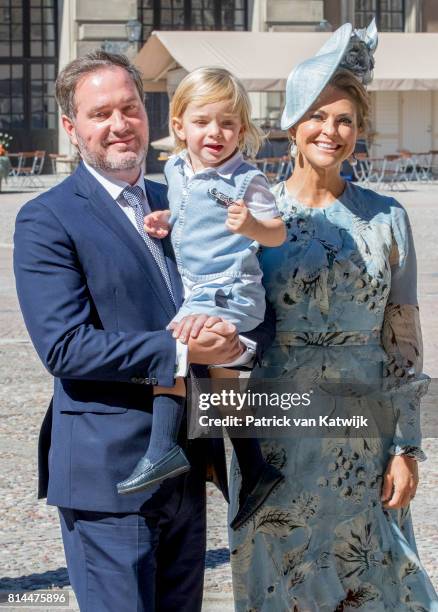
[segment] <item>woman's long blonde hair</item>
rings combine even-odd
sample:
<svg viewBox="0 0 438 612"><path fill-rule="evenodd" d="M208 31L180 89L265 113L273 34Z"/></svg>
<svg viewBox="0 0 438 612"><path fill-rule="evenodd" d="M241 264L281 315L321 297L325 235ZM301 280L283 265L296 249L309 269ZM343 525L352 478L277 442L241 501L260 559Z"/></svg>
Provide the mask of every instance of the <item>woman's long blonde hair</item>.
<svg viewBox="0 0 438 612"><path fill-rule="evenodd" d="M169 116L169 127L175 138L175 153L185 149L185 142L178 137L173 128L173 119L181 119L190 102L199 106L224 101L231 101L231 113L237 113L240 117L243 129L239 137L238 147L246 155L251 158L255 157L265 137L262 131L251 119L251 104L247 93L241 81L225 69L216 67L204 67L195 70L187 75L179 84L171 101Z"/></svg>

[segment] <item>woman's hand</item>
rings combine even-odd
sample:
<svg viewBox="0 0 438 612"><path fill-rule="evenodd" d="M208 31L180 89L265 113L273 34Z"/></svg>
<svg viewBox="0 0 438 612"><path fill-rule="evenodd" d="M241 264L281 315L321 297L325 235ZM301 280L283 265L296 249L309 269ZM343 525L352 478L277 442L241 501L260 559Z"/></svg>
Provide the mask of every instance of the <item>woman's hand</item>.
<svg viewBox="0 0 438 612"><path fill-rule="evenodd" d="M170 210L157 210L145 216L144 221L144 228L147 233L152 237L161 239L164 238L168 235L170 228L169 220L171 215Z"/></svg>
<svg viewBox="0 0 438 612"><path fill-rule="evenodd" d="M385 509L397 509L405 507L411 502L415 495L419 480L418 471L418 465L416 460L405 455L391 456L384 477L381 498Z"/></svg>

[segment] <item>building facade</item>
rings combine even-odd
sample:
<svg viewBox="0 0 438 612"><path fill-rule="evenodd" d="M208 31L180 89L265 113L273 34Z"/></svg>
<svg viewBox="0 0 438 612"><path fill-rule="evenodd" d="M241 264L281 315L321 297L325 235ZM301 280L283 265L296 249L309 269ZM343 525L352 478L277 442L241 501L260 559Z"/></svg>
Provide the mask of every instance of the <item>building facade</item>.
<svg viewBox="0 0 438 612"><path fill-rule="evenodd" d="M123 51L133 58L153 30L164 30L309 31L331 30L348 20L358 27L366 25L375 15L380 31L411 32L438 32L438 2L434 0L144 0L11 0L0 0L0 131L7 131L15 137L10 150L28 150L43 149L49 152L72 152L59 123L54 95L54 82L58 70L69 61L97 47ZM385 91L373 92L372 140L375 154L391 152L403 148L419 151L438 148L438 91ZM279 92L251 94L255 117L277 125L283 104L283 94ZM164 93L148 94L147 104L151 120L151 140L167 135L167 97ZM139 40L128 41L126 23L137 20L142 26ZM152 155L148 161L150 171L158 169Z"/></svg>
<svg viewBox="0 0 438 612"><path fill-rule="evenodd" d="M56 105L54 97L54 85L58 64L57 58L59 45L58 32L58 5L56 0L1 0L0 5L0 132L6 131L14 137L11 150L32 150L37 149L56 150L58 143L58 121Z"/></svg>
<svg viewBox="0 0 438 612"><path fill-rule="evenodd" d="M356 27L366 27L374 16L380 32L438 32L438 2L431 0L329 0L318 2L289 2L281 0L268 0L265 11L266 19L261 21L261 29L272 31L294 31L306 29L310 31L325 28L333 30L349 20ZM371 153L375 156L389 154L404 149L416 152L425 152L438 149L438 91L387 91L371 92L371 121L369 139ZM273 92L260 95L258 111L261 117L265 113L272 125L278 124L284 101L284 93ZM281 4L287 5L288 10L277 9ZM322 24L317 22L324 20Z"/></svg>

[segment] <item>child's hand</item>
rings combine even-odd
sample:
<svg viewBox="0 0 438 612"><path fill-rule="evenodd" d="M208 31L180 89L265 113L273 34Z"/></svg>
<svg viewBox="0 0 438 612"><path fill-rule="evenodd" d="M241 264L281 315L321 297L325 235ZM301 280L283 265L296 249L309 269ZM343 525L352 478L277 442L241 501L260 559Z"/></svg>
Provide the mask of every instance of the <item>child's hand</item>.
<svg viewBox="0 0 438 612"><path fill-rule="evenodd" d="M197 338L200 332L204 328L210 329L218 323L222 323L223 321L220 317L214 316L209 316L205 314L192 314L186 316L178 322L172 322L165 328L173 331L173 338L178 339L184 344L188 342L189 338Z"/></svg>
<svg viewBox="0 0 438 612"><path fill-rule="evenodd" d="M152 237L161 239L166 237L168 235L170 228L169 220L171 214L169 210L157 210L145 216L144 221L144 228L147 233Z"/></svg>
<svg viewBox="0 0 438 612"><path fill-rule="evenodd" d="M228 208L228 218L226 222L226 226L231 232L245 235L252 232L256 221L255 219L243 201L244 200L239 200Z"/></svg>

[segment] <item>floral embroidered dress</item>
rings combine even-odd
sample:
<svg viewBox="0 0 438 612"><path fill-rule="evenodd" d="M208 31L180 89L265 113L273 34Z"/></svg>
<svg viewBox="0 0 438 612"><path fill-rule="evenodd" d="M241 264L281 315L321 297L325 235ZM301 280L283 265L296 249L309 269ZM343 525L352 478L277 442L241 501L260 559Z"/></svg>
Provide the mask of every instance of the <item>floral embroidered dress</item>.
<svg viewBox="0 0 438 612"><path fill-rule="evenodd" d="M407 454L422 460L419 408L420 397L427 391L428 379L422 373L422 348L416 292L416 263L411 231L406 213L397 201L348 183L339 199L325 208L312 208L301 205L288 194L284 182L274 187L277 203L288 230L288 238L282 247L262 249L261 258L267 295L277 312L277 336L256 376L289 379L301 390L329 381L379 381L383 390L376 398L370 393L349 400L356 403L358 415L367 410L391 410L396 424L393 437L356 438L296 437L261 440L265 457L285 473L285 482L272 494L263 509L240 531L229 533L236 611L285 612L398 611L423 612L438 611L438 598L418 558L409 509L385 512L380 501L382 477L391 454ZM232 464L230 517L235 515L240 481L236 460ZM332 399L334 415L338 399Z"/></svg>

